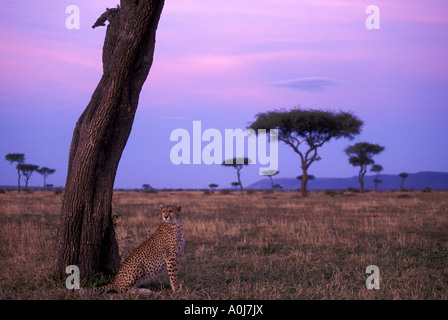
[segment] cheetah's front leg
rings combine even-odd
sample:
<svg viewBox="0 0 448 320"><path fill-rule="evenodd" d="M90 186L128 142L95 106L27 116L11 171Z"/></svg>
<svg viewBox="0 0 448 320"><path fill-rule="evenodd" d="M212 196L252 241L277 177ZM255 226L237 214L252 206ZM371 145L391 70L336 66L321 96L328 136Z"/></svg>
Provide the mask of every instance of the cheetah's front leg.
<svg viewBox="0 0 448 320"><path fill-rule="evenodd" d="M170 257L172 258L167 259L167 267L170 280L171 287L173 291L174 292L178 291L179 287L177 281L177 262L175 257Z"/></svg>

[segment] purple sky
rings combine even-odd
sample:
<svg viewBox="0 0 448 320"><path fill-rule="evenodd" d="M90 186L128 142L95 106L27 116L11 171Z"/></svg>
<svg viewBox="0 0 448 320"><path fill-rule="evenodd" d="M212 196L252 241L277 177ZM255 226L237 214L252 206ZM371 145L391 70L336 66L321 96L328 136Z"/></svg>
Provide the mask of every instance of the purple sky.
<svg viewBox="0 0 448 320"><path fill-rule="evenodd" d="M143 89L133 129L119 166L115 187L120 188L136 188L147 182L157 188L203 188L214 182L226 189L236 178L235 170L217 165L173 165L170 160L170 149L177 143L170 141L170 134L174 129L183 128L191 132L194 119L202 121L202 129L215 128L224 133L225 129L245 128L257 113L280 108L304 107L351 111L365 122L362 134L353 141L343 140L332 141L319 150L322 160L312 165L309 172L317 177L347 177L356 175L358 170L350 165L343 149L350 144L365 141L385 146L387 150L374 159L383 166L385 174L425 171L448 171L448 18L448 2L444 0L359 0L355 1L325 0L178 0L166 2L158 30L154 63ZM60 187L65 183L70 142L75 123L87 104L102 74L101 53L106 28L90 28L106 7L115 7L118 1L52 1L48 0L30 1L17 0L3 3L0 9L0 154L2 159L8 153L26 153L26 162L56 169L56 173L48 178L48 182ZM300 174L299 158L289 147L279 143L279 177L295 177ZM17 176L14 167L5 160L0 160L0 185L16 185ZM368 30L365 25L366 7L372 3L380 8L380 30ZM80 30L68 30L65 25L67 5L77 5L80 10ZM252 165L242 170L243 184L247 185L262 178L258 174L259 165ZM42 185L43 178L36 173L29 179L32 186Z"/></svg>

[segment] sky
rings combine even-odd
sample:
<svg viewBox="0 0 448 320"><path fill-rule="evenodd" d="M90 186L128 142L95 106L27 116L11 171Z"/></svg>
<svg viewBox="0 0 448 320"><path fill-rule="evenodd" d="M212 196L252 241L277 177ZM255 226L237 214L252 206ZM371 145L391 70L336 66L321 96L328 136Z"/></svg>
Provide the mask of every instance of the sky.
<svg viewBox="0 0 448 320"><path fill-rule="evenodd" d="M383 174L413 173L423 171L448 171L448 21L448 2L444 0L206 0L167 0L159 24L153 65L142 91L132 131L118 167L114 188L141 188L144 183L156 188L206 188L211 182L228 189L236 178L236 170L216 164L174 164L169 154L178 142L169 138L176 128L189 132L193 141L193 121L200 121L202 131L213 129L225 138L225 129L245 129L258 113L284 108L320 109L351 112L365 122L361 134L353 140L331 140L318 151L322 160L311 165L308 172L316 177L349 177L357 175L358 169L350 165L343 150L349 145L364 141L385 146L385 151L373 159L384 167ZM67 172L69 147L76 122L88 103L102 75L101 56L106 27L90 28L107 7L115 7L119 0L87 1L18 0L3 3L0 9L0 153L0 185L17 185L17 171L4 157L7 153L24 153L26 163L57 169L46 181L56 186L64 186ZM278 146L278 177L296 177L301 174L299 157L291 148L280 142ZM266 177L258 175L262 164L257 160L242 170L241 177L244 187ZM72 13L65 10L71 5L79 7L79 29L67 29L66 21ZM373 12L365 10L370 4L379 8L379 29L368 29L366 23ZM29 186L42 186L43 178L35 172L30 179ZM203 141L199 147L204 148L209 142Z"/></svg>

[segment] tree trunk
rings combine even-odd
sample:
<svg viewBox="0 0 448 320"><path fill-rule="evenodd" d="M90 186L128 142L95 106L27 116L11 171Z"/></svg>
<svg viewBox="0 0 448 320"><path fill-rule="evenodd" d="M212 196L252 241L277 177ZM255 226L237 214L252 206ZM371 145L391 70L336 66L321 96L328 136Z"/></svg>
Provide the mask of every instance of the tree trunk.
<svg viewBox="0 0 448 320"><path fill-rule="evenodd" d="M271 184L271 189L274 190L274 184L273 179L271 175L267 176L269 177Z"/></svg>
<svg viewBox="0 0 448 320"><path fill-rule="evenodd" d="M121 0L121 8L107 10L93 27L104 24L96 24L103 17L109 21L103 48L103 75L88 105L76 124L70 149L68 170L57 241L55 268L60 276L64 277L66 265L75 265L79 267L82 279L101 271L117 271L120 265L119 252L112 219L112 194L117 167L131 130L138 103L140 91L146 79L152 64L155 44L155 35L164 0Z"/></svg>
<svg viewBox="0 0 448 320"><path fill-rule="evenodd" d="M237 178L239 183L240 189L240 191L243 191L243 188L240 177L240 170L242 170L237 168Z"/></svg>
<svg viewBox="0 0 448 320"><path fill-rule="evenodd" d="M307 169L306 163L302 163L302 171L301 188L301 193L302 197L307 197L307 186L308 178Z"/></svg>
<svg viewBox="0 0 448 320"><path fill-rule="evenodd" d="M400 191L404 191L404 178L401 178Z"/></svg>
<svg viewBox="0 0 448 320"><path fill-rule="evenodd" d="M17 173L18 171L18 190L19 194L21 192L20 179L21 178L20 169L18 169ZM20 165L19 163L18 166Z"/></svg>
<svg viewBox="0 0 448 320"><path fill-rule="evenodd" d="M361 168L359 174L359 180L361 189L361 193L365 193L364 180L364 175L366 174L366 170L367 168L362 165L361 164Z"/></svg>
<svg viewBox="0 0 448 320"><path fill-rule="evenodd" d="M303 176L301 182L301 195L304 197L308 196L307 195L307 176L306 171L303 171Z"/></svg>

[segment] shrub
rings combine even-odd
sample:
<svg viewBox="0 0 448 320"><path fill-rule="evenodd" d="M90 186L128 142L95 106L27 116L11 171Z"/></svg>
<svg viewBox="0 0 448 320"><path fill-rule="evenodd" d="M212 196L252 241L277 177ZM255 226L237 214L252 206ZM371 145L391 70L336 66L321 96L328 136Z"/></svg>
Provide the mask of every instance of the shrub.
<svg viewBox="0 0 448 320"><path fill-rule="evenodd" d="M230 194L230 190L228 189L221 189L220 192L220 194L226 195Z"/></svg>
<svg viewBox="0 0 448 320"><path fill-rule="evenodd" d="M255 193L255 190L251 189L247 189L249 190L246 190L246 194L250 195Z"/></svg>
<svg viewBox="0 0 448 320"><path fill-rule="evenodd" d="M324 191L325 196L326 195L330 195L329 196L333 197L338 193L334 190L332 189L328 189Z"/></svg>
<svg viewBox="0 0 448 320"><path fill-rule="evenodd" d="M431 193L431 191L432 191L430 187L426 187L421 191L424 193Z"/></svg>
<svg viewBox="0 0 448 320"><path fill-rule="evenodd" d="M206 195L211 195L211 191L208 189L203 189L203 194Z"/></svg>
<svg viewBox="0 0 448 320"><path fill-rule="evenodd" d="M5 193L5 189L1 188L0 189L0 194L4 194Z"/></svg>

